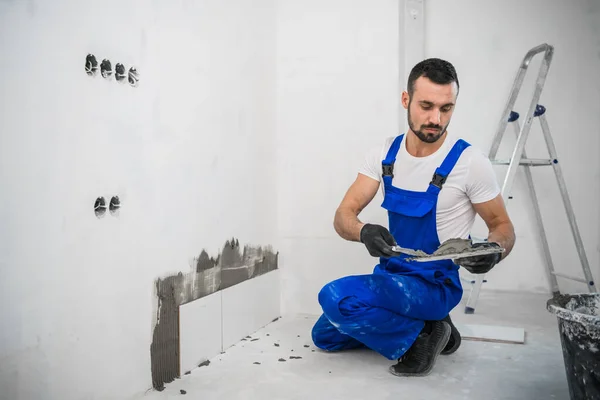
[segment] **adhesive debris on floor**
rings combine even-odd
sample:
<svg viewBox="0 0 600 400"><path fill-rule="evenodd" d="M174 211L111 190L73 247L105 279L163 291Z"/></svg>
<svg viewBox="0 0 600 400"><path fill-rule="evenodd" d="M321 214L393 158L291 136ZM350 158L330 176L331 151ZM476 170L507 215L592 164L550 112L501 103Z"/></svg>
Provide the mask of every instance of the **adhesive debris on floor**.
<svg viewBox="0 0 600 400"><path fill-rule="evenodd" d="M370 350L357 350L334 353L326 353L314 347L309 334L317 316L283 317L251 335L212 359L207 365L197 368L166 386L163 392L149 392L143 399L153 400L178 399L330 399L479 399L565 399L569 398L556 317L546 310L547 295L482 292L474 315L464 315L464 300L451 314L454 321L465 324L480 324L526 328L525 344L510 344L465 340L457 352L447 356L440 356L431 374L425 377L401 378L388 373L388 367L394 363Z"/></svg>

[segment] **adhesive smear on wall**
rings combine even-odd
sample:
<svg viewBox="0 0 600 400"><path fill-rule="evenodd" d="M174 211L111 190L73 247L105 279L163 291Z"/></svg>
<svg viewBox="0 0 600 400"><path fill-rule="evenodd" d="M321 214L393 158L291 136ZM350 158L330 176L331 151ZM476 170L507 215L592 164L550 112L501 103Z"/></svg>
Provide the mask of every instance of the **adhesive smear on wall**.
<svg viewBox="0 0 600 400"><path fill-rule="evenodd" d="M179 369L179 359L178 306L208 295L278 268L278 253L274 252L270 246L264 247L246 245L241 251L238 240L234 238L226 242L220 254L215 258L210 257L204 249L194 261L194 269L188 272L160 278L155 281L155 286L158 305L156 319L151 346L151 367L153 387L158 390L163 390L165 385L181 375Z"/></svg>

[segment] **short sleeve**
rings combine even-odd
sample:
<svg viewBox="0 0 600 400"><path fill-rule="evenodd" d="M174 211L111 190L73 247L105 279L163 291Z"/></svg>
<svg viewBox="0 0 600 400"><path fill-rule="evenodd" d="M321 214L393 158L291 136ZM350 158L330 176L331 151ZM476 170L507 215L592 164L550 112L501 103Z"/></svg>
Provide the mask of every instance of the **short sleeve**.
<svg viewBox="0 0 600 400"><path fill-rule="evenodd" d="M474 150L472 157L469 172L465 186L467 195L473 204L481 203L492 200L500 194L501 190L498 183L496 174L488 157L480 151Z"/></svg>
<svg viewBox="0 0 600 400"><path fill-rule="evenodd" d="M363 162L358 171L358 172L371 178L378 181L381 181L382 170L381 169L381 154L382 150L380 145L379 147L374 147L367 151L364 158Z"/></svg>

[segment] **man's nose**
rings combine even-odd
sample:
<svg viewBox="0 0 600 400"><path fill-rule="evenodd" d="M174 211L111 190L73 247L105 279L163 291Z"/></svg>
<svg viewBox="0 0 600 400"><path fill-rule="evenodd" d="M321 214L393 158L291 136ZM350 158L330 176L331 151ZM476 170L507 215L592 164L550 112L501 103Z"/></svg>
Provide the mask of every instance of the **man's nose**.
<svg viewBox="0 0 600 400"><path fill-rule="evenodd" d="M428 121L430 124L434 124L439 125L441 121L441 114L439 110L435 109L434 108L428 115Z"/></svg>

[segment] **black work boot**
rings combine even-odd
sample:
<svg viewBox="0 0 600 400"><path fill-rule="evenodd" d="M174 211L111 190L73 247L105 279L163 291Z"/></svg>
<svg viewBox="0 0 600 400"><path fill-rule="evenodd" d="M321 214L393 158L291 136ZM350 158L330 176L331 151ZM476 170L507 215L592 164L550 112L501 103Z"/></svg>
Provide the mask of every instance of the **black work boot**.
<svg viewBox="0 0 600 400"><path fill-rule="evenodd" d="M448 355L454 353L459 347L461 343L461 337L460 333L454 325L451 320L450 315L441 320L446 322L450 325L451 329L451 334L448 343L440 354L444 355Z"/></svg>
<svg viewBox="0 0 600 400"><path fill-rule="evenodd" d="M411 347L399 360L397 364L390 367L389 370L392 374L399 376L424 376L430 373L435 363L437 357L447 344L451 333L450 325L444 321L428 321L430 328L430 332L427 333L428 329L427 325L419 335Z"/></svg>

